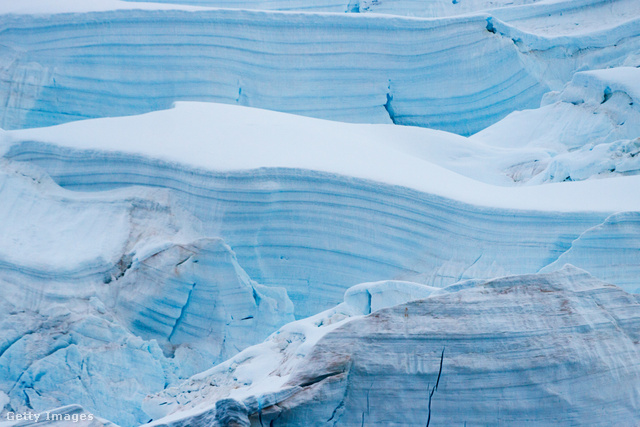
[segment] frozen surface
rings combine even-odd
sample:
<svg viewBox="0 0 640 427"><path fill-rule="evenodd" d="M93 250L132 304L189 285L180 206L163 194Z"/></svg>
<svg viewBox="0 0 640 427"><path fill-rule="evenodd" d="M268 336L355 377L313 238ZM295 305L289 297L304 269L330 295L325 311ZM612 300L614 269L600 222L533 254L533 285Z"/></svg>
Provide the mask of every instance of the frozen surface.
<svg viewBox="0 0 640 427"><path fill-rule="evenodd" d="M362 315L418 298L431 298L439 288L470 278L462 288L498 276L556 270L568 261L630 291L638 290L639 197L628 189L638 185L638 175L518 187L501 172L500 165L513 164L541 147L502 147L440 131L389 125L345 124L238 106L180 102L172 109L130 117L97 119L44 128L2 132L1 137L0 232L4 237L0 257L4 312L0 368L6 373L0 388L10 402L4 409L41 411L73 404L123 425L135 425L165 414L141 404L144 396L156 393L216 364L261 341L284 323L326 310L345 299L348 312L336 311L335 322L354 310ZM247 384L270 372L267 360L241 373ZM70 383L63 392L59 387L60 380Z"/></svg>
<svg viewBox="0 0 640 427"><path fill-rule="evenodd" d="M448 288L419 300L393 301L399 304L380 308L369 315L346 302L324 313L283 327L263 344L246 350L229 361L145 401L147 412L165 416L149 425L177 426L258 425L362 425L422 425L428 419L435 425L555 424L600 425L638 423L639 343L640 304L637 297L593 278L585 272L569 266L553 274L508 277ZM394 294L399 285L392 283L389 289Z"/></svg>
<svg viewBox="0 0 640 427"><path fill-rule="evenodd" d="M136 114L170 107L175 100L209 101L250 106L348 122L389 123L430 127L467 135L488 127L514 110L537 107L545 91L559 89L579 70L640 65L637 2L620 0L607 5L581 0L560 5L546 2L493 12L441 18L414 18L374 14L280 12L231 9L184 10L185 6L116 2L84 6L88 2L64 3L61 13L51 14L51 2L29 3L24 6L2 6L5 13L0 14L0 126L5 129L43 126L86 118ZM618 10L608 22L577 32L520 28L511 20L541 23L568 8L579 18L591 23Z"/></svg>
<svg viewBox="0 0 640 427"><path fill-rule="evenodd" d="M46 128L6 132L3 137L6 158L38 166L65 188L94 192L82 197L97 197L95 191L142 185L166 194L180 214L170 216L174 222L196 224L186 244L200 237L222 237L250 278L265 285L286 288L298 315L308 315L337 302L345 288L361 282L397 278L439 286L466 278L535 272L558 259L582 233L605 222L614 213L639 210L640 196L628 190L639 184L636 176L532 186L493 186L456 173L450 169L494 180L501 172L488 166L487 159L498 159L491 146L439 131L396 126L343 124L236 106L181 102L174 109L132 117L92 120ZM598 276L633 291L636 287L631 270L624 268L614 272L604 268ZM522 161L523 151L516 148L500 153L517 164ZM615 258L616 248L604 240L599 244ZM133 251L128 249L112 256L114 263ZM574 264L588 269L592 260L588 257ZM629 229L631 242L639 237L633 224ZM174 265L187 255L171 254ZM459 238L455 246L447 244L453 234Z"/></svg>
<svg viewBox="0 0 640 427"><path fill-rule="evenodd" d="M6 132L3 138L7 157L39 163L60 183L58 162L80 149L103 151L104 160L88 158L80 164L68 164L74 168L101 168L101 175L114 166L113 175L104 178L113 180L118 168L127 169L127 164L112 166L105 163L124 156L131 158L127 162L149 162L138 156L158 158L149 167L162 169L187 167L228 173L263 168L303 169L355 177L408 188L484 207L549 211L604 211L637 210L640 206L640 196L627 197L629 187L640 182L638 176L604 182L595 181L549 186L534 186L523 188L508 188L514 182L508 175L508 169L527 160L532 163L552 157L540 148L511 149L491 146L498 145L490 136L479 141L444 132L405 126L344 124L237 106L205 103L179 103L172 109L135 116L84 121L46 128ZM65 179L63 186L88 186L82 180L95 178L88 176ZM633 122L635 110L625 115ZM572 128L579 133L581 123L575 123ZM504 131L513 136L515 125ZM92 175L98 171L85 171L83 175Z"/></svg>
<svg viewBox="0 0 640 427"><path fill-rule="evenodd" d="M0 185L0 427L40 425L5 421L10 413L57 414L64 418L49 425L68 427L74 416L94 415L78 424L93 427L152 425L190 426L337 425L633 425L639 423L638 323L640 282L640 4L635 0L431 0L184 0L181 4L115 1L0 1L0 127Z"/></svg>
<svg viewBox="0 0 640 427"><path fill-rule="evenodd" d="M75 403L124 425L133 425L148 420L139 405L143 397L226 358L247 346L259 342L275 329L293 318L293 307L283 288L261 286L250 279L238 264L232 251L219 239L193 239L195 221L172 204L168 192L160 189L136 189L86 194L69 192L57 186L45 175L27 166L3 160L0 175L0 233L3 237L0 255L0 307L3 315L0 319L0 387L4 411L40 411Z"/></svg>
<svg viewBox="0 0 640 427"><path fill-rule="evenodd" d="M496 124L474 135L470 140L480 142L504 149L521 149L515 151L523 153L518 161L512 158L511 165L504 162L504 156L500 150L493 154L503 156L501 168L514 182L536 183L582 180L594 177L637 174L640 169L640 81L640 68L620 67L611 69L576 73L573 78L561 91L548 93L543 100L541 108L513 113Z"/></svg>
<svg viewBox="0 0 640 427"><path fill-rule="evenodd" d="M246 9L275 10L290 10L314 12L363 13L374 13L407 16L438 18L481 12L496 14L501 17L515 22L521 27L530 31L540 31L554 34L587 31L594 28L602 28L630 18L637 17L640 13L640 6L632 0L463 0L340 0L157 0L153 3L185 4L201 6ZM129 0L145 4L147 0ZM158 7L154 4L146 7Z"/></svg>

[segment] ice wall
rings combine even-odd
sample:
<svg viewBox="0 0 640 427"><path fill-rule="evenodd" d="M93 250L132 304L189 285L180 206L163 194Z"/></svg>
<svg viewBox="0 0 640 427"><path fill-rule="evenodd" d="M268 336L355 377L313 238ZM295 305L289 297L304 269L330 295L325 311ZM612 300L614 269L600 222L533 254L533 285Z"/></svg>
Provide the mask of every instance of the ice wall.
<svg viewBox="0 0 640 427"><path fill-rule="evenodd" d="M0 17L0 59L0 125L6 129L41 126L86 118L133 114L167 108L176 100L199 100L244 105L350 122L389 123L424 126L464 134L477 132L517 109L537 107L544 92L561 87L576 70L635 64L628 63L630 53L638 50L637 18L580 33L560 36L550 33L525 31L486 14L453 18L421 19L373 15L271 12L224 9L191 11L179 10L154 10L145 5L146 10L120 10L81 13L39 14L5 14Z"/></svg>
<svg viewBox="0 0 640 427"><path fill-rule="evenodd" d="M637 385L640 374L637 367L640 308L638 298L597 280L582 271L569 266L553 274L506 277L486 282L464 283L429 294L426 288L422 299L382 307L368 315L346 302L320 315L285 326L261 345L248 349L225 364L201 374L146 401L146 410L161 417L150 425L177 426L236 425L345 425L500 424L537 425L541 423L606 425L638 422ZM398 291L397 283L387 287L391 297Z"/></svg>

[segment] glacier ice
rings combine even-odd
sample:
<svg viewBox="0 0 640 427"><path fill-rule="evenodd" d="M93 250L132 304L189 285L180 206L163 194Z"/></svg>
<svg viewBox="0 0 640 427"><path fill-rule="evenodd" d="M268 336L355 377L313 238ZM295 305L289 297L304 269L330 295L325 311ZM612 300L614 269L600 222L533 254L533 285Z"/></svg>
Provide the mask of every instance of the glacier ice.
<svg viewBox="0 0 640 427"><path fill-rule="evenodd" d="M146 342L114 323L108 316L87 308L70 310L61 304L52 312L44 313L24 310L20 307L3 305L3 313L13 313L3 317L2 326L7 340L15 337L15 341L7 343L0 359L1 388L9 391L10 404L13 411L43 411L74 402L90 407L93 412L107 414L118 423L132 425L148 419L140 407L139 401L149 393L160 390L176 379L172 360L166 360L156 342Z"/></svg>
<svg viewBox="0 0 640 427"><path fill-rule="evenodd" d="M97 8L96 12L74 13L53 13L47 5L44 14L37 8L0 15L2 48L0 70L0 125L5 129L43 126L85 118L136 114L170 107L175 100L224 102L350 122L393 123L442 129L466 135L479 131L517 109L537 107L545 91L558 89L578 70L640 65L631 53L639 51L638 15L623 16L582 32L557 35L550 29L518 28L521 22L540 22L558 13L558 5L538 3L490 15L486 12L436 19L419 19L396 16L263 11L232 9L187 9L183 6L157 8L152 4L120 2L129 6L139 4L141 9ZM619 1L613 6L601 1L602 12L593 11L589 23L596 23L612 9L633 10L635 2ZM591 11L593 1L579 0L563 8Z"/></svg>
<svg viewBox="0 0 640 427"><path fill-rule="evenodd" d="M3 240L0 265L2 292L2 334L0 350L0 386L14 411L43 410L76 403L125 425L134 425L149 419L140 408L140 401L149 393L161 390L170 383L198 372L250 345L261 341L275 329L293 318L293 307L283 288L263 286L251 280L238 264L232 251L219 238L190 240L188 216L180 225L180 210L171 207L165 190L127 190L82 196L59 188L47 177L27 165L19 165L3 160L0 178L0 227Z"/></svg>
<svg viewBox="0 0 640 427"><path fill-rule="evenodd" d="M0 194L0 427L39 425L10 418L12 413L58 417L48 425L68 427L75 417L88 427L238 425L593 425L638 423L638 342L640 250L640 44L640 4L635 0L317 0L222 0L128 1L27 0L0 3L0 127Z"/></svg>
<svg viewBox="0 0 640 427"><path fill-rule="evenodd" d="M6 158L44 168L60 186L76 190L93 191L136 185L167 190L178 208L192 215L204 234L221 237L233 249L242 268L259 284L285 287L298 315L307 315L338 302L347 286L388 277L440 286L462 279L535 272L559 258L583 232L604 222L612 213L637 209L638 197L627 197L628 189L640 177L512 188L484 185L453 173L406 151L396 149L403 134L390 125L388 138L397 144L376 145L376 153L363 158L361 154L374 139L356 137L362 125L336 124L336 130L303 138L294 133L297 126L320 128L333 126L325 122L267 112L267 119L257 120L246 130L234 125L248 115L264 113L237 107L193 104L162 112L121 119L104 119L75 123L44 129L7 132ZM176 144L180 129L193 131L190 149ZM193 167L152 159L154 152L163 159L193 163ZM85 134L103 134L102 140L86 140ZM340 160L322 153L342 152ZM445 244L454 236L460 237L455 246ZM265 141L254 136L263 134L270 135ZM432 137L432 132L424 131L419 136ZM384 179L404 187L379 182ZM112 149L96 152L97 146ZM604 184L608 191L596 190Z"/></svg>
<svg viewBox="0 0 640 427"><path fill-rule="evenodd" d="M604 70L577 72L561 91L548 93L544 96L541 108L512 113L504 119L474 135L471 139L504 148L522 147L531 150L529 158L518 164L503 164L502 169L507 171L514 181L532 184L570 180L581 180L595 177L636 174L640 168L640 157L636 157L640 149L640 68L619 67Z"/></svg>
<svg viewBox="0 0 640 427"><path fill-rule="evenodd" d="M362 315L418 298L428 298L443 286L471 279L455 289L470 287L480 279L557 269L567 262L589 269L597 276L634 292L637 288L639 223L635 215L640 199L625 196L640 176L520 187L497 187L452 172L465 166L479 174L487 169L483 161L473 163L473 140L432 130L336 123L241 107L188 103L169 110L132 117L84 121L46 128L4 132L1 136L2 162L3 235L8 236L2 254L3 297L25 314L38 334L14 343L27 330L7 325L7 350L0 358L0 367L13 373L6 385L12 408L42 410L76 403L105 417L116 407L128 414L108 418L128 426L159 416L155 408L141 405L142 399L218 363L259 342L283 324L327 309L345 299L348 305ZM145 384L132 397L112 389L107 372L93 367L90 382L82 375L73 392L55 393L57 379L68 377L92 360L103 369L117 360L123 376L136 364L142 347L144 368L127 377L129 384ZM45 349L28 359L11 356L23 354L31 338ZM90 356L106 341L120 345L100 359ZM55 307L73 307L72 314L45 311L55 301ZM60 252L55 246L71 240L76 251ZM246 381L263 371L261 365L251 365ZM458 156L465 141L470 141L469 156ZM374 145L378 154L362 157L365 147ZM64 318L64 329L50 329L41 325L58 324ZM330 325L349 313L337 312ZM97 406L92 399L110 403L110 407ZM321 155L341 152L340 160ZM423 140L432 140L433 147L425 150ZM96 342L93 333L107 334ZM176 143L188 137L188 147Z"/></svg>
<svg viewBox="0 0 640 427"><path fill-rule="evenodd" d="M284 289L276 287L268 287L252 282L236 261L233 251L220 239L202 239L189 245L176 245L152 255L119 281L116 286L117 299L114 303L114 310L133 333L144 338L155 339L170 355L177 348L182 354L180 358L193 374L209 367L213 361L225 360L240 350L265 338L275 329L293 318L293 306ZM183 366L183 376L187 372ZM196 364L194 360L202 359Z"/></svg>
<svg viewBox="0 0 640 427"><path fill-rule="evenodd" d="M394 301L370 314L346 302L321 314L285 326L260 345L248 349L221 365L198 375L178 387L172 387L146 400L145 410L165 416L148 425L170 426L226 425L218 421L223 415L238 425L267 425L274 420L279 425L422 425L429 419L436 425L495 425L499 424L522 425L606 425L640 422L637 405L640 374L637 367L640 312L639 298L597 280L584 271L569 266L550 274L514 276L446 288L416 300ZM393 294L410 286L391 283L388 290ZM428 392L436 388L430 405Z"/></svg>

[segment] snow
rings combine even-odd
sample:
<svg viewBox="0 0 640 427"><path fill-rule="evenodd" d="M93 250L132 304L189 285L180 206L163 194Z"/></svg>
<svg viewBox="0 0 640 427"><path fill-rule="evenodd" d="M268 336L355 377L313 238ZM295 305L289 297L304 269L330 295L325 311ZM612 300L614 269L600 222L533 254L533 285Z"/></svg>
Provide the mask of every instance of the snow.
<svg viewBox="0 0 640 427"><path fill-rule="evenodd" d="M475 205L506 209L537 210L570 212L587 211L627 211L640 209L640 197L628 194L628 187L640 184L640 177L625 177L605 182L597 181L567 183L545 186L511 188L489 185L452 172L437 164L441 159L445 166L460 162L454 168L477 177L486 171L483 161L476 161L472 156L489 152L489 147L480 144L477 150L463 138L442 132L397 126L344 124L237 106L201 103L177 103L173 109L130 117L89 120L47 128L12 131L5 134L6 145L20 146L20 142L42 142L70 148L88 150L103 150L153 157L166 162L178 162L194 168L221 171L232 171L271 168L307 169L361 178L405 187ZM20 148L13 152L8 148L11 157L19 154Z"/></svg>
<svg viewBox="0 0 640 427"><path fill-rule="evenodd" d="M0 206L0 215L5 223L12 225L3 227L3 244L0 248L0 256L4 262L14 263L29 259L32 266L52 273L65 274L64 269L71 266L94 265L104 262L104 258L111 258L121 251L122 242L126 240L128 232L126 224L128 211L128 206L124 204L96 203L88 208L71 193L60 192L53 182L44 178L34 178L35 180L44 179L46 184L41 187L47 188L49 194L45 195L38 191L33 191L34 184L19 178L20 170L4 171L0 192L3 202ZM38 242L37 250L34 251L33 242ZM58 224L55 229L50 228L52 223ZM63 235L66 241L60 241ZM60 251L61 245L66 250ZM72 241L76 244L65 244Z"/></svg>
<svg viewBox="0 0 640 427"><path fill-rule="evenodd" d="M381 281L373 283L365 283L349 288L345 293L344 302L353 307L357 307L358 311L366 314L409 301L428 297L432 293L440 289L432 287L404 281Z"/></svg>
<svg viewBox="0 0 640 427"><path fill-rule="evenodd" d="M182 10L195 11L206 10L206 8L156 3L141 3L137 4L119 0L94 0L90 1L66 0L57 0L53 2L46 0L22 0L19 2L4 2L0 3L0 15L14 14L21 15L52 15L64 13L78 13L101 12L117 10Z"/></svg>
<svg viewBox="0 0 640 427"><path fill-rule="evenodd" d="M580 72L575 74L562 91L549 93L544 97L541 108L513 113L498 123L474 135L471 139L476 142L482 142L503 148L520 148L526 150L544 152L545 156L538 154L506 168L515 181L537 184L541 183L635 174L640 168L639 158L637 157L640 132L640 68L620 67L611 69Z"/></svg>

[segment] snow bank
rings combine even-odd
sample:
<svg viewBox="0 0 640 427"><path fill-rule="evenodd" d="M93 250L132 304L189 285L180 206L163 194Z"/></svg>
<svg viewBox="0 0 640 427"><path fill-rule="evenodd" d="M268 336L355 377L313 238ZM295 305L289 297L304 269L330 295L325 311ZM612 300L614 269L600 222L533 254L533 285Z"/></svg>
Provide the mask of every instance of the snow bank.
<svg viewBox="0 0 640 427"><path fill-rule="evenodd" d="M471 145L466 139L442 132L405 127L352 125L300 117L244 107L204 103L178 103L173 109L129 117L85 121L47 128L8 132L4 134L6 157L31 161L42 166L60 183L63 165L57 164L66 157L80 156L105 155L104 161L147 162L137 155L162 160L166 166L153 161L160 168L194 168L220 172L233 172L264 168L304 169L365 179L404 187L474 205L494 208L545 211L598 211L610 212L640 209L640 197L627 197L627 189L640 178L633 177L605 182L580 182L545 187L511 188L488 185L451 172L442 166L468 174L475 178L485 176L491 183L491 175L503 174L487 165L487 160L496 164L506 158L512 163L531 157L528 152L503 150L493 153L488 143ZM112 167L97 161L93 168L101 168L103 172ZM87 159L82 166L70 164L66 167L88 167L94 160ZM83 183L63 182L66 187ZM111 170L128 167L124 164ZM81 172L90 175L99 172ZM77 149L88 150L84 154Z"/></svg>

